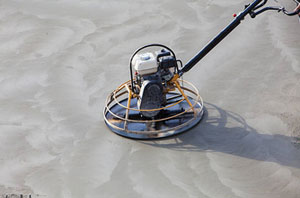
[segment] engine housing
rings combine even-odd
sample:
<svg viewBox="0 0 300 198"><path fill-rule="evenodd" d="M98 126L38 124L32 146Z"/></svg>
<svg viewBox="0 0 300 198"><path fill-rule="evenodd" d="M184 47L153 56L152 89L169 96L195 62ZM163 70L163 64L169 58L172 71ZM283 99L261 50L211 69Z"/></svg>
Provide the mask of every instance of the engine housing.
<svg viewBox="0 0 300 198"><path fill-rule="evenodd" d="M138 109L142 110L141 115L148 118L153 118L157 116L160 112L160 110L148 111L146 110L155 109L160 109L166 105L166 97L168 81L172 79L177 68L177 63L176 58L172 56L170 52L163 49L164 50L159 51L154 54L148 52L144 54L137 55L136 59L134 60L135 76L135 83L134 83L137 88L134 90L138 90Z"/></svg>

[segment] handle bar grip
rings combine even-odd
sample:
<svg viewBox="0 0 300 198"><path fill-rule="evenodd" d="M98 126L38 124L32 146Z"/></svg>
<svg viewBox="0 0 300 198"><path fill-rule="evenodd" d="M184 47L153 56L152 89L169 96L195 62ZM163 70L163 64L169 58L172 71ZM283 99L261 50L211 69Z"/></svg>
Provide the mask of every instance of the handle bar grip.
<svg viewBox="0 0 300 198"><path fill-rule="evenodd" d="M300 3L297 8L296 7L295 11L292 12L288 12L284 7L265 7L255 12L253 11L254 12L250 12L250 16L253 18L254 18L258 15L266 11L270 10L274 10L280 12L282 11L285 15L290 16L292 16L299 15L300 11Z"/></svg>
<svg viewBox="0 0 300 198"><path fill-rule="evenodd" d="M284 9L283 8L283 13L289 16L294 16L299 14L300 13L300 9L296 11L292 12L288 12Z"/></svg>
<svg viewBox="0 0 300 198"><path fill-rule="evenodd" d="M298 0L294 0L294 1L297 5L297 6L294 10L293 12L287 12L285 9L284 7L283 10L282 10L284 14L288 15L289 16L299 15L300 11L300 2Z"/></svg>

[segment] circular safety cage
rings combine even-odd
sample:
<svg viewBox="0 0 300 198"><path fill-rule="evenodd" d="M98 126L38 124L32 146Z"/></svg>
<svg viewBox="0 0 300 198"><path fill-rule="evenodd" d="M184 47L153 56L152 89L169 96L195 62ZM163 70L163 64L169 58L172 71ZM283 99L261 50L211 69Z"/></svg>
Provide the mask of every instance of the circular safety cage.
<svg viewBox="0 0 300 198"><path fill-rule="evenodd" d="M122 136L135 139L152 139L161 138L181 133L190 129L200 122L203 115L203 101L196 87L190 83L181 79L177 79L174 90L170 91L166 94L166 104L164 107L157 109L138 109L138 96L136 97L132 93L130 88L131 86L131 81L127 81L121 85L107 97L106 104L103 112L105 121L110 130ZM158 115L152 118L147 118L141 115L141 111L161 111Z"/></svg>

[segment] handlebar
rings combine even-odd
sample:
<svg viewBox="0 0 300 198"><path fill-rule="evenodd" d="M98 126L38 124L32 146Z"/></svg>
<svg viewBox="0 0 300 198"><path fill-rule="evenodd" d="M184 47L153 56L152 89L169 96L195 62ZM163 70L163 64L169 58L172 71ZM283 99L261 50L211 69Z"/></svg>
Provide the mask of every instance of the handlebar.
<svg viewBox="0 0 300 198"><path fill-rule="evenodd" d="M266 11L270 10L274 10L279 12L283 12L284 14L288 16L292 16L299 15L300 13L300 9L296 10L292 12L288 12L285 8L286 7L280 6L273 6L265 7L257 11L254 11L260 8L266 4L268 0L264 0L264 2L263 2L259 5L255 7L252 11L252 12L249 13L252 18L254 18L258 15ZM300 4L297 0L296 0L293 1L297 4L298 7Z"/></svg>
<svg viewBox="0 0 300 198"><path fill-rule="evenodd" d="M284 14L289 15L287 16L291 16L298 15L300 12L300 10L292 12L287 12L283 7L283 10L282 10Z"/></svg>

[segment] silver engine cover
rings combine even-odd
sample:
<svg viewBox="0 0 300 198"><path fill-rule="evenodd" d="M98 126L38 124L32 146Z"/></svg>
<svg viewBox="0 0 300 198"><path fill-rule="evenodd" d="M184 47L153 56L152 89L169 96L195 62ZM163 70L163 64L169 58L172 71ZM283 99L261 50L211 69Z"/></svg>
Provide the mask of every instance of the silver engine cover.
<svg viewBox="0 0 300 198"><path fill-rule="evenodd" d="M138 107L140 110L149 109L158 109L163 107L164 98L163 89L163 88L160 82L152 80L145 80L142 84L142 86L139 94ZM159 114L161 112L158 110L154 111L141 111L140 113L144 116L148 118L153 118Z"/></svg>

